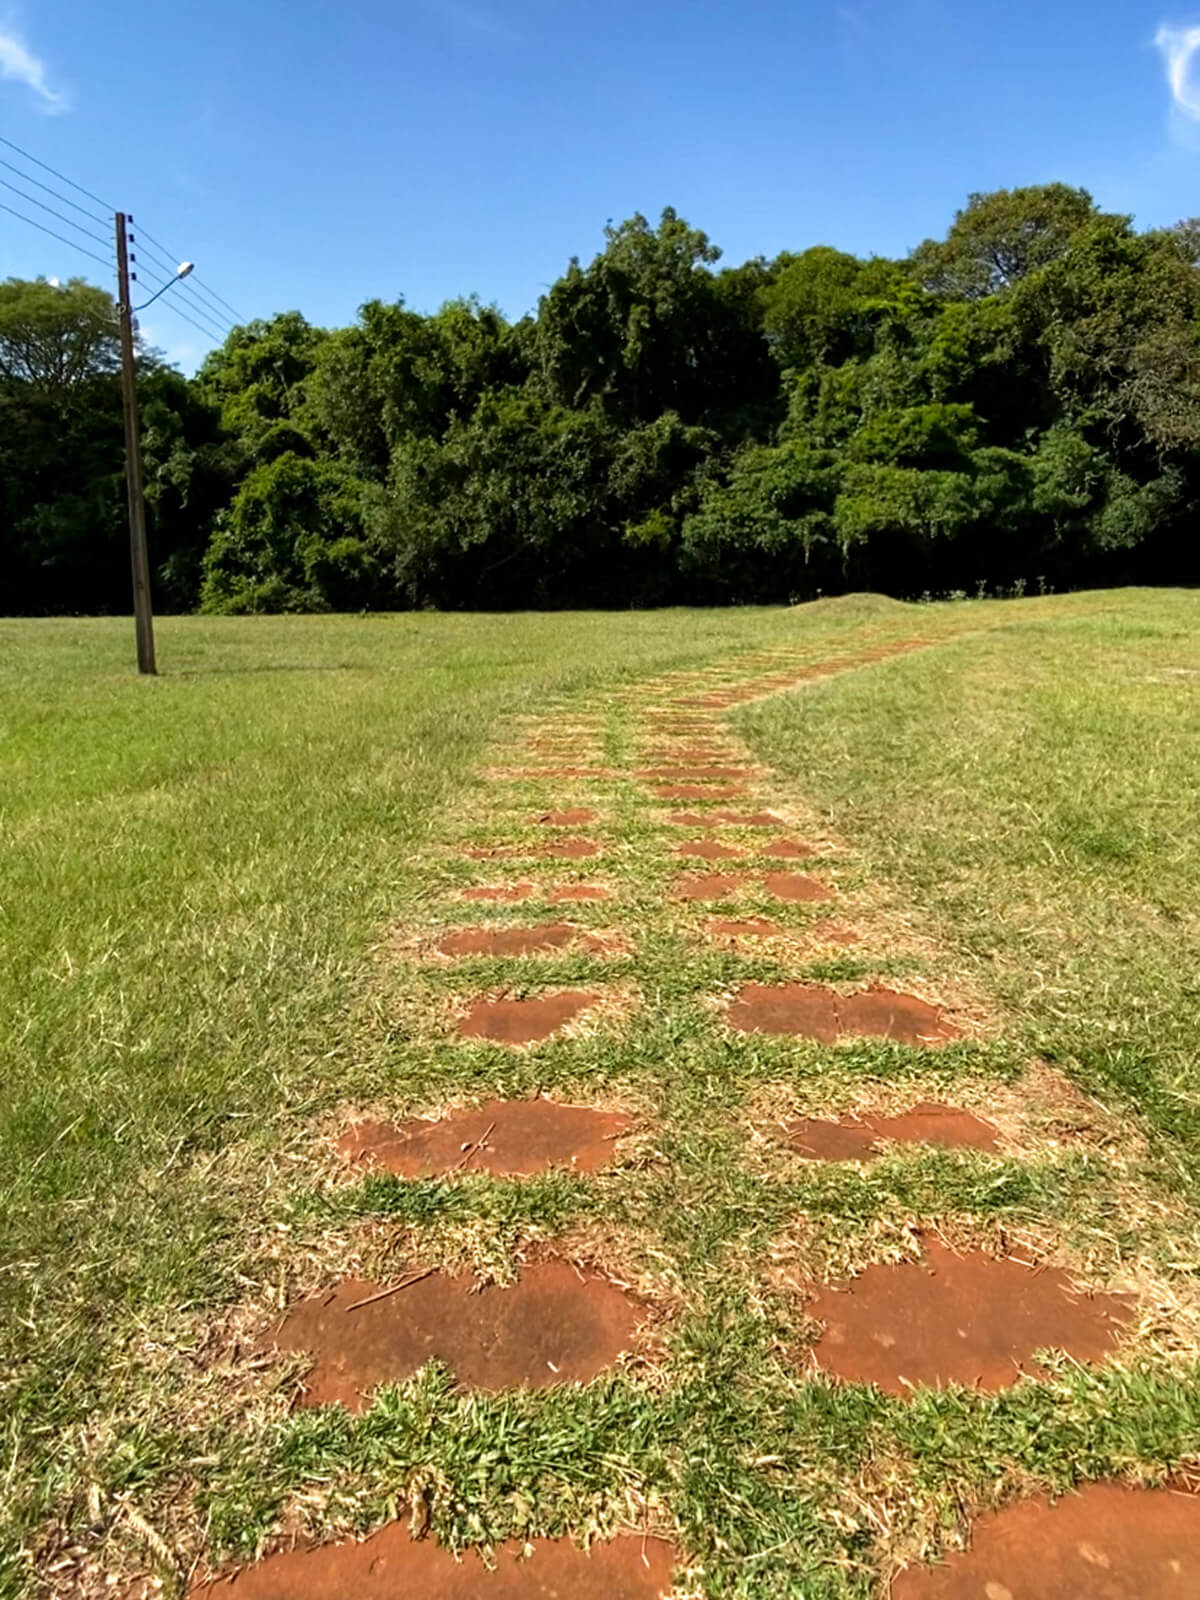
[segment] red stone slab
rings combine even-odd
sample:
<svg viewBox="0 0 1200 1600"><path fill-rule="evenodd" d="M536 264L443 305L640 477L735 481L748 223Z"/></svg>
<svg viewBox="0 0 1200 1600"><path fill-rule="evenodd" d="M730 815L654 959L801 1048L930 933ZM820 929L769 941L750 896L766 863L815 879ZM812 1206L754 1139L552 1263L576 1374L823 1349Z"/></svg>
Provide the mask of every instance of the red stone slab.
<svg viewBox="0 0 1200 1600"><path fill-rule="evenodd" d="M606 940L571 923L559 922L517 927L486 926L454 930L443 935L436 944L437 951L447 956L462 957L477 955L501 957L530 955L577 946L592 954L606 954L612 947Z"/></svg>
<svg viewBox="0 0 1200 1600"><path fill-rule="evenodd" d="M551 891L548 897L551 904L576 903L607 900L612 898L612 890L599 885L576 884L561 886Z"/></svg>
<svg viewBox="0 0 1200 1600"><path fill-rule="evenodd" d="M518 883L507 885L482 886L467 888L462 891L462 899L475 902L514 902L531 898L535 892L535 886L531 883Z"/></svg>
<svg viewBox="0 0 1200 1600"><path fill-rule="evenodd" d="M764 888L775 898L789 902L821 902L836 898L831 886L806 874L781 872L768 874L763 879Z"/></svg>
<svg viewBox="0 0 1200 1600"><path fill-rule="evenodd" d="M338 1141L339 1152L352 1163L376 1167L405 1178L436 1176L463 1170L518 1177L557 1168L593 1173L613 1163L615 1141L630 1128L630 1118L625 1114L563 1104L545 1099L527 1100L492 1100L479 1107L463 1107L438 1120L412 1119L397 1125L377 1121L355 1124Z"/></svg>
<svg viewBox="0 0 1200 1600"><path fill-rule="evenodd" d="M938 1008L914 996L879 987L859 992L839 1000L840 1030L849 1035L882 1036L915 1045L946 1041L960 1036L960 1030L946 1019Z"/></svg>
<svg viewBox="0 0 1200 1600"><path fill-rule="evenodd" d="M569 838L537 848L528 853L546 858L574 860L591 858L600 854L600 846L593 841L581 838Z"/></svg>
<svg viewBox="0 0 1200 1600"><path fill-rule="evenodd" d="M907 1394L912 1387L957 1384L988 1390L1007 1388L1024 1374L1042 1375L1033 1355L1038 1348L1061 1348L1081 1363L1099 1361L1110 1353L1132 1311L1126 1296L1086 1295L1072 1287L1065 1273L1050 1267L1029 1268L1010 1258L996 1258L977 1251L962 1256L931 1240L920 1263L874 1264L846 1285L821 1285L813 1295L809 1313L825 1326L813 1353L819 1367L849 1381L873 1383L894 1394Z"/></svg>
<svg viewBox="0 0 1200 1600"><path fill-rule="evenodd" d="M657 798L665 800L700 800L721 801L734 798L745 793L745 788L741 785L715 783L710 785L679 783L658 783L653 786Z"/></svg>
<svg viewBox="0 0 1200 1600"><path fill-rule="evenodd" d="M636 1301L608 1280L596 1274L582 1274L568 1261L548 1260L525 1265L515 1285L478 1287L472 1275L410 1274L406 1287L374 1299L385 1286L353 1279L292 1306L270 1340L282 1350L311 1352L316 1361L305 1382L304 1405L340 1403L355 1411L366 1409L368 1394L381 1383L402 1382L435 1357L449 1366L462 1388L494 1391L521 1386L542 1387L565 1382L589 1382L630 1347L641 1313Z"/></svg>
<svg viewBox="0 0 1200 1600"><path fill-rule="evenodd" d="M709 918L705 925L705 931L713 936L734 941L741 938L767 938L785 935L787 930L766 918L752 917L741 919L719 918Z"/></svg>
<svg viewBox="0 0 1200 1600"><path fill-rule="evenodd" d="M693 746L674 750L661 750L647 755L646 760L659 768L672 764L687 763L690 767L724 761L732 759L732 753L715 747L703 747Z"/></svg>
<svg viewBox="0 0 1200 1600"><path fill-rule="evenodd" d="M715 814L714 819L727 824L745 827L766 828L778 827L783 819L768 811L745 813L723 811Z"/></svg>
<svg viewBox="0 0 1200 1600"><path fill-rule="evenodd" d="M816 852L812 846L803 841L789 838L780 838L768 842L759 847L759 853L764 856L777 859L804 859L812 857Z"/></svg>
<svg viewBox="0 0 1200 1600"><path fill-rule="evenodd" d="M656 1600L670 1591L676 1553L665 1541L631 1535L594 1543L586 1553L567 1540L519 1542L497 1546L490 1568L474 1549L458 1557L431 1539L413 1540L405 1524L391 1523L367 1540L297 1548L272 1555L238 1573L191 1588L191 1600Z"/></svg>
<svg viewBox="0 0 1200 1600"><path fill-rule="evenodd" d="M562 990L554 993L523 999L478 1000L472 1004L456 1026L460 1037L467 1039L482 1039L507 1045L520 1046L547 1039L603 998L599 993L575 990Z"/></svg>
<svg viewBox="0 0 1200 1600"><path fill-rule="evenodd" d="M668 765L638 770L637 776L651 779L670 778L705 780L744 779L752 775L746 767L694 764L672 766Z"/></svg>
<svg viewBox="0 0 1200 1600"><path fill-rule="evenodd" d="M692 873L682 875L676 879L673 892L677 898L689 901L709 901L727 898L737 893L741 887L753 880L741 875Z"/></svg>
<svg viewBox="0 0 1200 1600"><path fill-rule="evenodd" d="M594 810L584 807L575 807L562 810L543 812L537 819L542 825L556 827L571 827L589 824L597 820L597 814Z"/></svg>
<svg viewBox="0 0 1200 1600"><path fill-rule="evenodd" d="M909 1044L932 1044L958 1036L958 1030L942 1016L939 1010L916 997L877 987L845 998L824 987L797 983L775 986L751 983L741 987L727 1011L728 1024L739 1031L794 1035L831 1043L844 1036L881 1036Z"/></svg>
<svg viewBox="0 0 1200 1600"><path fill-rule="evenodd" d="M961 1109L937 1103L921 1103L905 1113L892 1116L871 1115L830 1120L803 1118L787 1124L788 1139L804 1158L829 1161L870 1160L879 1156L886 1141L913 1144L929 1144L951 1148L971 1148L990 1151L996 1148L997 1130L990 1124Z"/></svg>
<svg viewBox="0 0 1200 1600"><path fill-rule="evenodd" d="M952 1553L938 1566L909 1568L893 1577L891 1600L1191 1600L1200 1594L1200 1496L1168 1488L1144 1489L1101 1481L1052 1503L1043 1496L1020 1501L977 1519L969 1551Z"/></svg>
<svg viewBox="0 0 1200 1600"><path fill-rule="evenodd" d="M666 820L672 826L708 827L716 823L749 827L778 827L783 820L771 813L764 812L744 814L724 811L706 813L686 812L671 813Z"/></svg>
<svg viewBox="0 0 1200 1600"><path fill-rule="evenodd" d="M713 838L706 838L688 841L676 847L674 853L679 856L711 860L731 859L743 856L745 852L741 848L723 843Z"/></svg>

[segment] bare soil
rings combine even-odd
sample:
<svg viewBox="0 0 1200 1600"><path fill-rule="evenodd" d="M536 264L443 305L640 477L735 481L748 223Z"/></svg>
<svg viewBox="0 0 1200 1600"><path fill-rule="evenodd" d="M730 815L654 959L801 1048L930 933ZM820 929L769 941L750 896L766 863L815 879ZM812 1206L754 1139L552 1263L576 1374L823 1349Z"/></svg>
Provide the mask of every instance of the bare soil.
<svg viewBox="0 0 1200 1600"><path fill-rule="evenodd" d="M1188 1600L1200 1594L1200 1496L1171 1488L1144 1489L1100 1481L1053 1503L1042 1497L1023 1500L980 1518L974 1527L969 1551L952 1553L941 1565L908 1568L892 1579L891 1600Z"/></svg>
<svg viewBox="0 0 1200 1600"><path fill-rule="evenodd" d="M471 1275L413 1274L390 1294L383 1285L351 1279L292 1306L277 1329L264 1339L265 1348L309 1352L315 1358L298 1403L307 1406L340 1402L352 1411L365 1411L371 1393L379 1384L403 1381L435 1358L452 1370L462 1388L492 1391L524 1386L540 1388L559 1383L590 1381L631 1347L643 1311L638 1302L606 1278L579 1270L568 1261L551 1259L526 1265L515 1284L479 1286Z"/></svg>
<svg viewBox="0 0 1200 1600"><path fill-rule="evenodd" d="M1023 1375L1046 1376L1033 1357L1037 1348L1059 1348L1081 1362L1097 1362L1110 1353L1132 1311L1127 1296L1087 1295L1074 1288L1064 1271L1048 1266L1032 1268L1011 1258L1000 1258L978 1251L960 1255L936 1241L927 1241L921 1261L871 1265L850 1283L821 1285L814 1290L808 1313L826 1327L813 1352L817 1366L847 1380L875 1384L894 1394L907 1394L913 1386L940 1386L955 1383L992 1391L1008 1387Z"/></svg>
<svg viewBox="0 0 1200 1600"><path fill-rule="evenodd" d="M406 1178L438 1176L465 1169L506 1176L525 1176L558 1167L591 1173L613 1164L615 1141L630 1128L630 1118L625 1114L563 1104L543 1099L508 1101L494 1099L478 1107L463 1107L438 1120L412 1119L397 1125L379 1121L357 1123L339 1139L338 1150L351 1163L379 1168Z"/></svg>
<svg viewBox="0 0 1200 1600"><path fill-rule="evenodd" d="M726 1011L728 1024L738 1031L800 1036L831 1044L841 1037L879 1036L914 1045L935 1044L958 1036L959 1030L943 1016L938 1008L916 997L883 988L872 988L851 996L842 996L828 988L797 983L774 986L753 983L742 986Z"/></svg>

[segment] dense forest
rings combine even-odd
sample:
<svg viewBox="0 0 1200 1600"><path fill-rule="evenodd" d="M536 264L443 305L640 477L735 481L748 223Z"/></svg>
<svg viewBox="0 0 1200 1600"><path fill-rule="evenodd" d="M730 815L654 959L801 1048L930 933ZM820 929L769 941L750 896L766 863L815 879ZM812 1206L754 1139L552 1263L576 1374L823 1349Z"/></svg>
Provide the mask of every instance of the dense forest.
<svg viewBox="0 0 1200 1600"><path fill-rule="evenodd" d="M926 241L905 260L860 259L825 246L719 269L717 248L669 209L654 228L641 216L606 231L604 248L588 266L573 261L531 314L514 324L476 299L451 301L433 316L373 300L349 329L319 330L294 311L236 329L190 380L143 350L139 381L157 607L220 612L638 605L796 600L863 587L903 596L1200 579L1195 523L1200 483L1200 222L1141 234L1077 189L1053 185L973 196L941 240ZM110 295L90 285L8 280L0 289L0 610L10 613L127 611L129 596L115 313Z"/></svg>

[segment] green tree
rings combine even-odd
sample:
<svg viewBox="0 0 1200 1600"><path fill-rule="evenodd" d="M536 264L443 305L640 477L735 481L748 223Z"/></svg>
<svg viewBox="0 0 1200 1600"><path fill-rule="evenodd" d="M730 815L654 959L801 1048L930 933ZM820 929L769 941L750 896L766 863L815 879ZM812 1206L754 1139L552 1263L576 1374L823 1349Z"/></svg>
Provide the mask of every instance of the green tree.
<svg viewBox="0 0 1200 1600"><path fill-rule="evenodd" d="M1054 184L971 194L966 208L957 212L945 241L926 240L913 254L910 267L930 292L953 299L976 299L1011 288L1035 270L1063 257L1076 234L1100 214L1087 190Z"/></svg>

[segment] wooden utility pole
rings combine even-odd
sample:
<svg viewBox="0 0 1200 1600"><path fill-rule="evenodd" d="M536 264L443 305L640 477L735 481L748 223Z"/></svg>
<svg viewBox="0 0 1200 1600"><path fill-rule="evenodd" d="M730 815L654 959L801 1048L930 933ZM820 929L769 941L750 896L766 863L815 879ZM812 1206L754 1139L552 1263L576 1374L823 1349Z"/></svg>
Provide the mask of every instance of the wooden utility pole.
<svg viewBox="0 0 1200 1600"><path fill-rule="evenodd" d="M127 215L118 211L115 218L118 277L118 308L126 462L126 477L130 529L132 574L138 669L140 674L152 675L156 673L154 640L136 381L135 341L127 237Z"/></svg>

